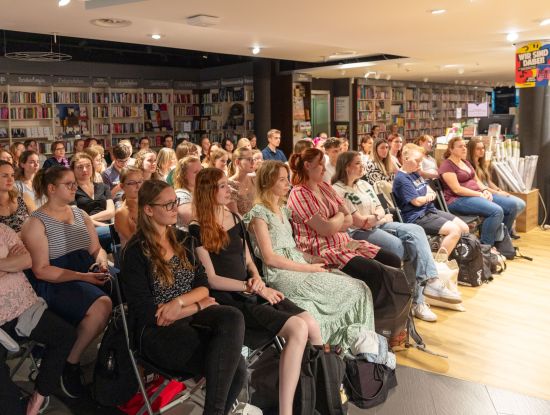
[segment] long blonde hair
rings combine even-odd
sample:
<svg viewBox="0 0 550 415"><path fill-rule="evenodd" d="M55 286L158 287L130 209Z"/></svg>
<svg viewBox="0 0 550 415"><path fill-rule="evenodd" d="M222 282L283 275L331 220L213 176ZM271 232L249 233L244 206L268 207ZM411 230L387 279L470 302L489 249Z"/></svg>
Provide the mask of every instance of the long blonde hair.
<svg viewBox="0 0 550 415"><path fill-rule="evenodd" d="M273 206L272 201L271 203L273 193L272 189L278 180L280 168L284 168L286 170L286 174L289 175L290 171L289 167L283 162L274 160L269 160L264 162L256 172L256 192L255 203L263 205L275 213L277 212L279 208L285 204L285 198L280 198L278 206Z"/></svg>
<svg viewBox="0 0 550 415"><path fill-rule="evenodd" d="M186 156L178 161L175 170L173 177L174 185L175 189L185 189L189 190L189 184L185 176L189 167L193 163L200 163L200 159L195 156Z"/></svg>

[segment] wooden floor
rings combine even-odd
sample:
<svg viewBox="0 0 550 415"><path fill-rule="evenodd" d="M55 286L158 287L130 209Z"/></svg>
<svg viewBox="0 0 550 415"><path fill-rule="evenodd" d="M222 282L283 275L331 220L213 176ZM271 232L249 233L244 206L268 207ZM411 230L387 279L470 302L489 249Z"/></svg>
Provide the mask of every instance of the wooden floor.
<svg viewBox="0 0 550 415"><path fill-rule="evenodd" d="M414 349L406 350L398 353L399 364L505 389L540 398L550 399L550 360L546 355L550 342L550 232L537 229L521 235L521 239L513 242L525 255L533 257L533 262L522 259L507 261L508 269L491 283L475 288L461 287L466 313L434 308L439 319L435 324L417 320L417 327L427 344L435 351L448 355L448 360L432 356Z"/></svg>

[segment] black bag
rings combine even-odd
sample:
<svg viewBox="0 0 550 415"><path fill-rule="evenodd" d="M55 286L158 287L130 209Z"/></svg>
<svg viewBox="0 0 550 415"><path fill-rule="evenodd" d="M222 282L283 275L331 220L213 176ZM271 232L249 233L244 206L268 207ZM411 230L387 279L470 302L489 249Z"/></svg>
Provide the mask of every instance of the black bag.
<svg viewBox="0 0 550 415"><path fill-rule="evenodd" d="M512 243L507 227L502 223L500 228L497 232L495 238L495 246L497 249L506 259L511 260L515 258L516 254L516 250Z"/></svg>
<svg viewBox="0 0 550 415"><path fill-rule="evenodd" d="M365 409L374 407L384 402L387 398L389 390L397 386L397 381L395 371L382 364L373 363L360 359L355 359L345 358L346 370L346 375L344 384L351 402L360 408Z"/></svg>
<svg viewBox="0 0 550 415"><path fill-rule="evenodd" d="M92 395L96 402L104 406L115 406L120 405L126 402L136 394L138 390L138 384L130 358L120 312L120 308L117 307L104 333L99 349L93 376Z"/></svg>
<svg viewBox="0 0 550 415"><path fill-rule="evenodd" d="M331 346L326 344L322 347L315 347L309 350L314 355L312 361L316 361L316 395L315 408L321 415L343 415L347 414L347 404L342 403L341 390L344 380L346 366L340 355L342 349L338 346Z"/></svg>
<svg viewBox="0 0 550 415"><path fill-rule="evenodd" d="M412 303L412 288L407 280L403 271L399 269L380 264L382 270L381 287L375 298L373 297L376 332L388 338L395 336L404 330Z"/></svg>
<svg viewBox="0 0 550 415"><path fill-rule="evenodd" d="M483 263L483 256L481 250L481 245L477 237L471 234L466 234L461 237L456 246L449 257L456 260L459 266L458 282L464 285L468 285L473 287L480 286L483 282L487 282L484 274Z"/></svg>
<svg viewBox="0 0 550 415"><path fill-rule="evenodd" d="M493 267L492 264L492 255L491 251L492 247L486 244L480 244L483 261L483 270L484 280L489 281L493 281L492 271Z"/></svg>

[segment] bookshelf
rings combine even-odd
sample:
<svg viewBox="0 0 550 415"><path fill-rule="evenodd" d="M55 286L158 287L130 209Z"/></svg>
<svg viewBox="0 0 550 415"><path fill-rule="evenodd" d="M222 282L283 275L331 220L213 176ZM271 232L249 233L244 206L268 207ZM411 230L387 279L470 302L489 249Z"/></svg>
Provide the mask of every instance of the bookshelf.
<svg viewBox="0 0 550 415"><path fill-rule="evenodd" d="M292 86L292 120L293 142L295 142L305 137L311 137L312 132L311 117L311 77L304 74L294 74Z"/></svg>
<svg viewBox="0 0 550 415"><path fill-rule="evenodd" d="M9 105L9 90L7 85L0 83L0 144L4 145L9 143L10 114Z"/></svg>
<svg viewBox="0 0 550 415"><path fill-rule="evenodd" d="M143 98L143 105L142 109L144 122L143 129L143 133L150 138L152 146L157 148L162 146L162 138L168 134L174 135L174 120L173 109L174 96L173 85L171 81L159 81L144 81ZM139 146L139 138L135 139L134 146L137 150Z"/></svg>
<svg viewBox="0 0 550 415"><path fill-rule="evenodd" d="M194 132L200 128L201 105L200 104L200 91L198 82L180 81L176 81L174 84L173 109L174 130L176 134L184 134L188 135L191 141L198 142L200 134Z"/></svg>

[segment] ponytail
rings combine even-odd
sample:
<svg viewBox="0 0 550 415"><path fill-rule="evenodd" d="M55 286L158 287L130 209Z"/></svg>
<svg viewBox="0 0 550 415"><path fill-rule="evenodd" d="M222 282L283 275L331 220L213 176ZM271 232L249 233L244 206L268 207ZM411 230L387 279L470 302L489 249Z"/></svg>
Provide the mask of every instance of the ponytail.
<svg viewBox="0 0 550 415"><path fill-rule="evenodd" d="M36 199L40 199L44 197L48 198L48 187L51 183L55 185L58 180L67 172L71 171L68 167L60 166L53 166L47 169L40 169L36 174L33 180L33 189L36 195Z"/></svg>

